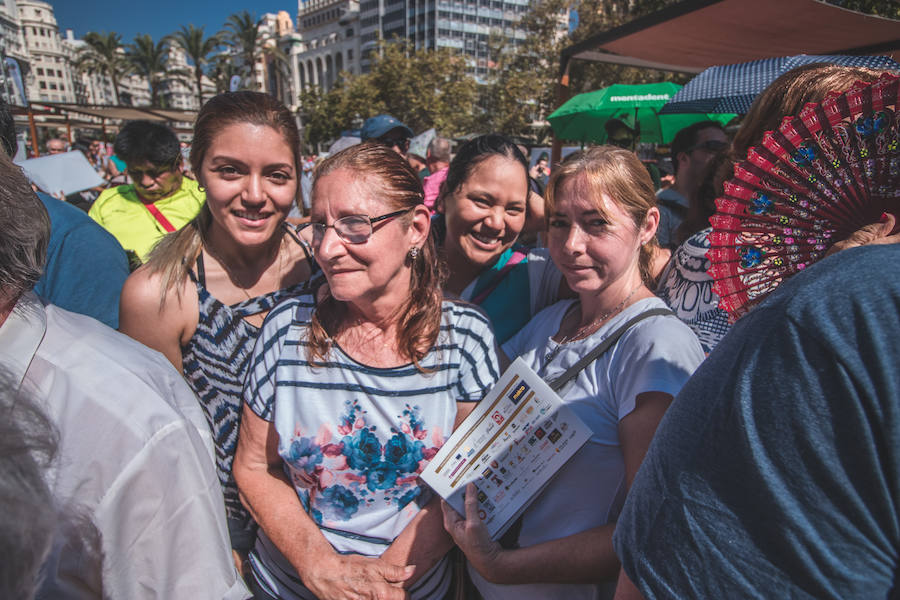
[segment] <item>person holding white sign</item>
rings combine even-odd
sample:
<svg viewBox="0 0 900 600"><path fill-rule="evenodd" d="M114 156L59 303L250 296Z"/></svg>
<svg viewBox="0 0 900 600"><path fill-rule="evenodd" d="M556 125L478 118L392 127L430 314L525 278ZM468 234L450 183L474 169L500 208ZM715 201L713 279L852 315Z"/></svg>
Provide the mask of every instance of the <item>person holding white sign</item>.
<svg viewBox="0 0 900 600"><path fill-rule="evenodd" d="M243 498L261 529L250 559L256 598L441 600L452 582L447 554L453 543L444 531L438 499L417 478L454 429L499 378L499 368L489 321L476 306L444 300L441 290L442 271L430 232L430 214L418 176L402 156L385 146L366 141L329 157L315 169L311 222L313 253L328 282L319 294L288 299L272 310L259 333L244 391L245 403L233 472Z"/></svg>
<svg viewBox="0 0 900 600"><path fill-rule="evenodd" d="M647 288L659 215L651 179L641 161L630 151L604 146L571 155L553 173L546 192L549 252L578 299L560 301L542 311L503 347L508 355L522 357L546 382L577 373L559 392L562 399L594 432L591 438L560 471L500 542L491 542L478 517L475 501L467 493L465 518L444 504L445 526L468 558L471 578L485 599L591 599L612 597L620 567L611 542L617 516L657 426L671 401L705 356L695 335ZM586 365L576 364L605 343L608 347Z"/></svg>

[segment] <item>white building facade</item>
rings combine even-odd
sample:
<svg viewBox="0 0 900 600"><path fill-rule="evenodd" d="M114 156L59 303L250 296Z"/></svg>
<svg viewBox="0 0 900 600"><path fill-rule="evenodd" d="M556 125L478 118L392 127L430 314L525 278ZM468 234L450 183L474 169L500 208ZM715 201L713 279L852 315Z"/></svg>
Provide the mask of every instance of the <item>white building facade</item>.
<svg viewBox="0 0 900 600"><path fill-rule="evenodd" d="M61 39L52 5L38 0L16 0L20 24L26 50L30 58L28 71L24 77L29 100L60 102L75 102L75 87L69 60Z"/></svg>

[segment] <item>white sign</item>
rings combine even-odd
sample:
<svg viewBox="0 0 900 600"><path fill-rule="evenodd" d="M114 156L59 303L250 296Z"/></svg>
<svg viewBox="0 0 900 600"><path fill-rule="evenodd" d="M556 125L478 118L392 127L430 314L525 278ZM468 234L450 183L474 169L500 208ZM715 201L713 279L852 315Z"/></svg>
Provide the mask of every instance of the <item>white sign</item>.
<svg viewBox="0 0 900 600"><path fill-rule="evenodd" d="M49 155L37 158L29 159L16 163L21 166L27 178L42 191L51 195L57 195L60 191L64 195L68 195L105 184L105 180L99 175L80 151L71 151L65 153Z"/></svg>

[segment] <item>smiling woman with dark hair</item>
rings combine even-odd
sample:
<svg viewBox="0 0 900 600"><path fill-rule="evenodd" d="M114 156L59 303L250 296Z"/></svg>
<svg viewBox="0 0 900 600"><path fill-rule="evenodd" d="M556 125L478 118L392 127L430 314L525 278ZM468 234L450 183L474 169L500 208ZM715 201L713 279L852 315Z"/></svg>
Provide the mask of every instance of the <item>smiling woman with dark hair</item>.
<svg viewBox="0 0 900 600"><path fill-rule="evenodd" d="M480 306L490 318L498 341L502 343L514 334L540 309L556 300L563 286L560 273L553 266L546 253L517 245L519 236L525 226L529 195L528 164L523 154L511 140L498 134L487 134L469 141L461 147L452 161L436 203L438 228L442 228L442 254L448 264L449 274L445 289L450 293Z"/></svg>

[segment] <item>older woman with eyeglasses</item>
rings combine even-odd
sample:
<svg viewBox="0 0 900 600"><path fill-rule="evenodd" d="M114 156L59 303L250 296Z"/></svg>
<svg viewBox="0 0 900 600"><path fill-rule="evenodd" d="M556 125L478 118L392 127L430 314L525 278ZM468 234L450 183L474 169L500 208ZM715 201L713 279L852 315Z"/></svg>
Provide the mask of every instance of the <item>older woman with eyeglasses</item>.
<svg viewBox="0 0 900 600"><path fill-rule="evenodd" d="M442 528L440 506L416 478L458 424L499 376L490 324L475 307L442 299L442 273L429 232L430 220L419 179L405 160L387 147L370 142L357 145L329 157L317 168L313 188L311 224L314 254L328 282L318 294L287 300L271 312L258 339L244 393L246 400L234 472L244 500L262 528L250 561L257 598L444 598L451 582L446 553L452 543Z"/></svg>

